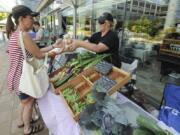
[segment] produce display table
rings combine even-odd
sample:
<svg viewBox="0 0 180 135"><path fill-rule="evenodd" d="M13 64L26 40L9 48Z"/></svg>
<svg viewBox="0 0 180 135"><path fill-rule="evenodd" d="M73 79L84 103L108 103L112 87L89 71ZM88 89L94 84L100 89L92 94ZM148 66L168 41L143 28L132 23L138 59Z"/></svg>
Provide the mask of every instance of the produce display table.
<svg viewBox="0 0 180 135"><path fill-rule="evenodd" d="M62 134L69 135L94 135L98 133L101 135L101 132L96 130L89 130L83 127L80 127L78 123L74 121L66 106L62 100L63 99L58 96L53 94L50 90L43 98L38 100L39 108L42 115L44 121L50 132L51 132L49 135L52 135L51 133L54 135L64 135ZM125 110L125 113L123 113L127 116L128 120L133 126L137 126L136 122L136 118L140 115L144 116L150 119L156 123L163 129L167 130L173 133L173 135L179 135L177 132L172 129L173 128L168 127L161 122L157 120L157 119L130 100L121 94L117 92L117 96L113 97L112 95L112 98L116 98L117 103L120 105L122 105Z"/></svg>
<svg viewBox="0 0 180 135"><path fill-rule="evenodd" d="M67 98L64 97L64 93L63 92L66 88L70 87L70 88L74 87L79 99L74 100L74 102L81 101L85 101L85 99L87 95L91 90L96 81L103 76L103 75L99 73L93 68L89 68L83 71L82 71L76 76L60 86L59 86L55 88L54 87L53 83L44 97L38 100L39 108L42 115L43 119L49 130L54 135L81 135L79 134L86 135L102 134L98 131L89 130L87 129L79 126L78 122L81 110L79 113L75 113ZM122 95L117 93L116 91L129 81L130 77L130 74L123 71L114 67L113 67L111 72L107 75L107 77L117 82L115 84L110 90L106 92L110 96L116 92L117 96L115 96L116 101L125 111L123 115L127 117L130 124L136 127L137 126L136 119L139 115L141 115L148 118L152 120L153 122L158 123L158 120L145 111L137 105ZM58 69L51 74L50 73L50 77L52 77L57 74L59 74L59 71L62 71L62 69ZM168 127L164 126L166 130Z"/></svg>
<svg viewBox="0 0 180 135"><path fill-rule="evenodd" d="M55 92L57 95L61 95L63 97L68 109L72 115L75 120L78 121L80 114L88 103L89 97L92 98L91 97L90 93L95 84L103 85L101 86L105 89L106 89L108 95L111 95L118 90L130 80L130 74L116 67L115 67L111 64L104 61L102 60L105 58L110 55L108 54L102 54L98 55L88 52L87 52L80 54L76 54L76 56L65 63L64 66L60 66L60 68L57 68L50 73L49 77ZM56 64L57 62L59 60L56 60Z"/></svg>

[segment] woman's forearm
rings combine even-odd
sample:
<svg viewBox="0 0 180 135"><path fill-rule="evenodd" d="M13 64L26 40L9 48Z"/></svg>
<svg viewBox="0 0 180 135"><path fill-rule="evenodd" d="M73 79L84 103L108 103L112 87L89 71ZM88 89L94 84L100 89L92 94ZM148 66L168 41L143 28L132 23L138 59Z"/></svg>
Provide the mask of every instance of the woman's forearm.
<svg viewBox="0 0 180 135"><path fill-rule="evenodd" d="M54 45L55 44L48 46L40 49L41 52L46 52L50 51L55 48Z"/></svg>
<svg viewBox="0 0 180 135"><path fill-rule="evenodd" d="M78 41L78 47L81 47L94 52L99 52L99 48L97 44L92 43L83 41Z"/></svg>

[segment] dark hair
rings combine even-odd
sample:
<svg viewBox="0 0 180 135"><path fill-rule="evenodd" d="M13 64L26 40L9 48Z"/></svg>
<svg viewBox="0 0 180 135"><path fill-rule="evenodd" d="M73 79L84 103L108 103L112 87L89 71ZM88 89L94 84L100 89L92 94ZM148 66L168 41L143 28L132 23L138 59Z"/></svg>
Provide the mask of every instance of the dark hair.
<svg viewBox="0 0 180 135"><path fill-rule="evenodd" d="M117 22L115 26L115 30L118 30L122 28L123 26L123 22L121 21L117 21Z"/></svg>
<svg viewBox="0 0 180 135"><path fill-rule="evenodd" d="M9 40L11 33L15 31L16 29L15 25L16 23L17 26L19 22L18 21L19 17L26 17L28 15L34 16L34 17L40 14L36 12L34 12L30 9L27 7L23 5L18 5L13 8L12 9L12 13L10 13L7 19L6 28L7 36ZM14 18L15 22L15 24L14 24L12 20L12 16Z"/></svg>
<svg viewBox="0 0 180 135"><path fill-rule="evenodd" d="M12 14L10 13L7 19L6 28L7 37L9 40L11 33L15 31L15 26L13 22L11 16L12 18ZM16 19L15 22L18 22Z"/></svg>
<svg viewBox="0 0 180 135"><path fill-rule="evenodd" d="M40 26L40 24L37 20L36 22L35 20L34 25L36 25Z"/></svg>

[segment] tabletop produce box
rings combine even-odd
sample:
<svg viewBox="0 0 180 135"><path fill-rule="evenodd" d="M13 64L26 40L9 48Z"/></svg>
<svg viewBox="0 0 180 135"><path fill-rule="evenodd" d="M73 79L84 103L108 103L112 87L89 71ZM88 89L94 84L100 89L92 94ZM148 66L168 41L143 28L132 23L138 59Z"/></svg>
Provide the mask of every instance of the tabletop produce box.
<svg viewBox="0 0 180 135"><path fill-rule="evenodd" d="M110 95L117 91L118 90L125 84L130 80L130 74L124 71L113 66L111 71L106 75L103 74L97 71L96 71L95 67L90 68L83 71L81 73L62 85L56 88L55 91L56 94L60 94L63 98L65 103L69 109L71 113L73 118L77 121L79 120L80 112L82 112L82 111L88 103L92 103L93 101L90 94L92 92L90 92L92 88L95 83L101 83L105 78L105 85L108 85L107 92L108 95ZM50 76L54 77L52 76L59 73L56 71ZM67 69L61 69L60 71L62 71ZM111 86L111 82L112 80L113 84Z"/></svg>
<svg viewBox="0 0 180 135"><path fill-rule="evenodd" d="M63 85L57 88L56 89L55 91L62 96L65 102L65 103L69 109L74 119L77 120L79 119L80 112L85 108L86 104L88 104L88 101L86 99L88 94L91 90L92 86L92 83L83 76L81 75L79 75L77 76Z"/></svg>
<svg viewBox="0 0 180 135"><path fill-rule="evenodd" d="M111 71L106 75L109 79L113 80L117 83L111 87L107 92L108 92L108 95L111 95L118 90L130 80L130 78L131 78L129 73L125 72L125 71L113 66ZM95 68L91 68L91 69L84 70L81 74L82 75L87 79L93 84L97 82L96 81L102 77L103 75L97 71L96 72Z"/></svg>

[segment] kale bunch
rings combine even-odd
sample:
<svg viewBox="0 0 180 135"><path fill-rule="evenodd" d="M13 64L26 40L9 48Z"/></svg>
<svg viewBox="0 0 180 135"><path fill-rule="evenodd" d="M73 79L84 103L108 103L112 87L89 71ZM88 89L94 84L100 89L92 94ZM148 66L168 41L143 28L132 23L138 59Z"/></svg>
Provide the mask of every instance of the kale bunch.
<svg viewBox="0 0 180 135"><path fill-rule="evenodd" d="M118 106L114 100L108 96L107 97L106 91L104 88L97 84L93 86L92 95L96 103L87 105L85 110L81 113L80 118L80 122L79 120L80 125L92 130L95 129L100 129L102 133L102 135L131 135L132 133L132 129L128 122L127 118L125 118L124 111L124 110L119 107Z"/></svg>

